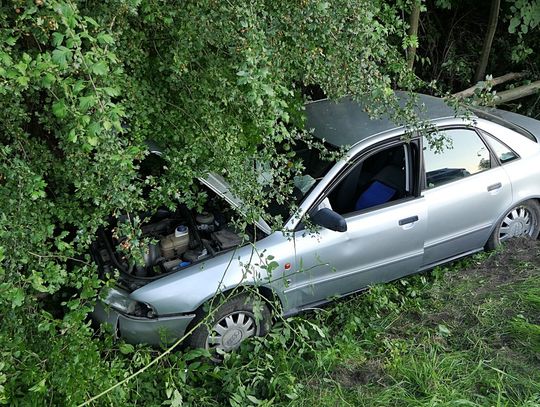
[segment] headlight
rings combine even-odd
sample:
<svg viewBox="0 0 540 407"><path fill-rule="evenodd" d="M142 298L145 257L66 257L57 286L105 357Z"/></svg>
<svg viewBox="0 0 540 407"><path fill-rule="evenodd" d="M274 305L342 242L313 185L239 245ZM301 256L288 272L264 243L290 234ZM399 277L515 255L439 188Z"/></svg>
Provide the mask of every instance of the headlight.
<svg viewBox="0 0 540 407"><path fill-rule="evenodd" d="M140 317L152 318L156 316L155 310L148 304L131 299L128 292L119 288L109 288L103 300L103 302L115 310L124 314Z"/></svg>

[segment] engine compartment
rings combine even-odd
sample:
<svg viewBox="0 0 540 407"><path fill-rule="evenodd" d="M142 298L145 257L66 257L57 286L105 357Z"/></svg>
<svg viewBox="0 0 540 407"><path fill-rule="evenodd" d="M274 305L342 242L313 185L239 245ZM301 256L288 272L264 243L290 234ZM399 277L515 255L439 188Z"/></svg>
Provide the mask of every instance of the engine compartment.
<svg viewBox="0 0 540 407"><path fill-rule="evenodd" d="M150 242L145 246L143 261L136 262L127 255L127 247L130 243L129 239L121 234L119 225L127 220L129 216L121 217L107 229L101 229L98 233L98 238L92 246L92 254L100 269L100 273L104 275L115 270L120 271L120 280L126 288L133 290L153 280L194 265L223 252L229 251L243 244L260 239L264 234L253 226L252 230L237 231L231 222L235 213L224 200L209 191L209 196L202 211L189 210L185 205L179 205L175 211L160 209L150 216L142 214L145 220L140 226L140 236Z"/></svg>

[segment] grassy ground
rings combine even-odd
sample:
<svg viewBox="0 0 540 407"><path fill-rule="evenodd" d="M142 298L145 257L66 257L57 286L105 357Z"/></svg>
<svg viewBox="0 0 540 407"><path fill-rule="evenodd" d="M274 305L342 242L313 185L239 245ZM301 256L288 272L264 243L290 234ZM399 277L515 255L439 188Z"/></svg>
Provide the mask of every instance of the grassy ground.
<svg viewBox="0 0 540 407"><path fill-rule="evenodd" d="M328 406L540 406L540 241L519 240L510 243L501 251L468 258L442 269L374 287L366 293L335 302L324 309L278 322L267 336L246 341L238 351L225 355L223 363L216 364L201 356L202 351L173 352L157 364L144 371L126 386L108 394L93 405L120 405L114 400L118 394L131 402L121 405L214 407L277 406L311 407ZM124 345L118 350L125 355L126 365L133 371L147 366L157 352L141 346Z"/></svg>
<svg viewBox="0 0 540 407"><path fill-rule="evenodd" d="M325 337L333 346L320 346L315 357L296 363L288 360L287 367L302 382L297 397L289 404L299 406L540 406L540 242L516 241L506 246L505 250L488 255L484 254L453 264L448 268L375 288L369 293L342 302L313 316L326 329ZM290 357L302 359L301 353Z"/></svg>

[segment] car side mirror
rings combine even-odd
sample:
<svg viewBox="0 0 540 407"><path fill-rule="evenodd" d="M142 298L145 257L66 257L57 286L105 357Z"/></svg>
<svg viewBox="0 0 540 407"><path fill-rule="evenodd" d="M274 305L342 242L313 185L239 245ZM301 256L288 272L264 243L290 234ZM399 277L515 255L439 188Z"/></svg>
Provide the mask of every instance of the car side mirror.
<svg viewBox="0 0 540 407"><path fill-rule="evenodd" d="M313 222L317 225L321 226L330 230L339 232L343 232L347 231L347 225L346 221L344 217L328 208L323 208L316 212L311 218Z"/></svg>

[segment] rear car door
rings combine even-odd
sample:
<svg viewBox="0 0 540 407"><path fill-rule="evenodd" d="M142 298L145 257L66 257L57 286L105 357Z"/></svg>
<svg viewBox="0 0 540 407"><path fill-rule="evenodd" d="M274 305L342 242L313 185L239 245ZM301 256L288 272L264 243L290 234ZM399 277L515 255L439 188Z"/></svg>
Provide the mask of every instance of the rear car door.
<svg viewBox="0 0 540 407"><path fill-rule="evenodd" d="M436 150L424 137L423 150L425 177L423 195L426 202L428 214L424 253L423 268L427 268L444 260L481 249L488 239L494 224L512 202L512 188L507 174L498 164L478 132L472 128L448 128L443 130L451 145L444 145L441 152Z"/></svg>

